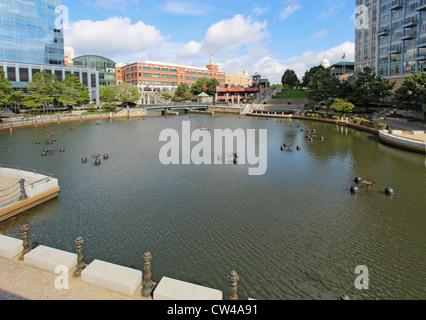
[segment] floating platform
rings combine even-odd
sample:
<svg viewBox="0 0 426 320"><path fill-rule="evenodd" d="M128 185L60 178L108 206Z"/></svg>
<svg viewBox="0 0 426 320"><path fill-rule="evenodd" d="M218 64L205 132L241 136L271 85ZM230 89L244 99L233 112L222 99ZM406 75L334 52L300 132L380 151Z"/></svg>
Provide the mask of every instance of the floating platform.
<svg viewBox="0 0 426 320"><path fill-rule="evenodd" d="M16 215L54 198L58 197L60 189L58 180L47 173L38 172L34 170L8 166L0 165L0 222Z"/></svg>

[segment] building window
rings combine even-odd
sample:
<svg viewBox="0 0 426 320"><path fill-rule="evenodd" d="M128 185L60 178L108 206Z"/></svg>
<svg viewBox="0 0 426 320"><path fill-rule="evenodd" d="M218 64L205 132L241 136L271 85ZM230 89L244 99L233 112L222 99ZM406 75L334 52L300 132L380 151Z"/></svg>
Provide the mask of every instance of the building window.
<svg viewBox="0 0 426 320"><path fill-rule="evenodd" d="M157 73L153 73L153 78L160 78L161 76L161 74Z"/></svg>
<svg viewBox="0 0 426 320"><path fill-rule="evenodd" d="M23 82L28 82L29 80L29 72L27 68L19 68L19 73L20 81Z"/></svg>

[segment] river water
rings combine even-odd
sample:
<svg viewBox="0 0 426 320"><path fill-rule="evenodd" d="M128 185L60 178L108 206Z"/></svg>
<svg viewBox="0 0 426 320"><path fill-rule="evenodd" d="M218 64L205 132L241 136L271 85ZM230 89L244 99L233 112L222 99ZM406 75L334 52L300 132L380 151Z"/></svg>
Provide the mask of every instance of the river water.
<svg viewBox="0 0 426 320"><path fill-rule="evenodd" d="M0 163L31 168L53 173L59 180L61 191L59 197L8 220L0 223L0 234L19 237L19 225L30 224L30 241L75 253L74 238L84 236L84 263L97 259L143 270L142 254L149 250L153 256L153 280L157 282L165 276L222 290L226 300L229 296L228 272L234 268L240 276L238 292L240 299L335 299L345 293L354 299L425 299L426 259L426 156L394 149L379 143L374 135L332 125L309 121L244 118L234 115L181 115L177 117L151 117L147 119L104 120L72 123L16 130L0 133ZM212 129L267 129L267 169L264 175L252 176L247 173L251 164L194 165L163 165L159 159L160 150L166 143L159 140L161 130L170 128L182 133L182 121L190 121L191 130L206 126ZM55 132L55 151L46 157L39 155L45 146L43 140L48 132ZM367 189L361 187L357 195L349 192L357 176L375 181L375 185ZM109 154L100 166L94 166L93 154ZM318 138L311 142L307 138L306 128L315 129ZM360 275L366 278L360 282L368 285L368 289L356 289L355 282ZM288 151L281 151L280 146L287 141L294 144ZM368 267L368 273L354 273L358 265ZM385 187L391 187L396 191L393 197L384 194ZM88 163L81 163L82 156L89 158Z"/></svg>

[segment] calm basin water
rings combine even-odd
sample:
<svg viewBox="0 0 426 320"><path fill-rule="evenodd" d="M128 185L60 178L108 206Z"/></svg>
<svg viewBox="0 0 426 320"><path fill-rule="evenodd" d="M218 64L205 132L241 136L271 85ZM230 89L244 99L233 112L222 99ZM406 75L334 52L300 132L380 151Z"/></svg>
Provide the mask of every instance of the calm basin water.
<svg viewBox="0 0 426 320"><path fill-rule="evenodd" d="M355 299L425 299L426 259L426 163L424 155L401 151L380 144L373 135L332 125L298 120L281 122L274 119L242 118L232 115L215 116L183 115L177 117L154 117L146 119L107 120L56 125L0 133L0 163L32 168L53 173L60 181L60 197L1 223L0 234L19 237L19 226L29 222L31 230L30 241L75 253L74 238L84 236L85 263L98 259L143 270L142 254L149 250L153 256L153 280L158 282L162 275L222 290L226 299L229 295L228 272L234 268L240 276L239 299L335 299L344 293ZM162 129L171 128L181 131L182 121L191 121L192 130L204 125L212 129L268 129L268 165L266 175L249 177L248 169L252 165L162 165L159 159L159 151L165 143L158 140ZM368 266L369 286L368 290L357 290L355 268L360 265ZM55 151L46 157L40 155L44 145L35 145L36 140L42 141L47 133L55 131ZM349 190L357 176L373 180L377 183L369 189L361 188L358 194L351 194ZM310 141L298 125L316 129L317 137L324 136L325 140ZM100 166L95 166L91 154L109 154ZM293 142L292 150L282 152L279 147L285 142ZM385 187L392 187L396 193L392 198L384 194ZM88 164L81 163L81 157L89 157ZM67 152L59 153L62 146Z"/></svg>

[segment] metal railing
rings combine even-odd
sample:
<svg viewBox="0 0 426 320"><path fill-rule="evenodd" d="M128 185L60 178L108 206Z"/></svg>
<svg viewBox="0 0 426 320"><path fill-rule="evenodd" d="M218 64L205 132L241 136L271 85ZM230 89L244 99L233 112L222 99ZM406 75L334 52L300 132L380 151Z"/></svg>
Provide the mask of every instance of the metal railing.
<svg viewBox="0 0 426 320"><path fill-rule="evenodd" d="M27 168L21 166L9 165L4 164L0 164L0 168L15 169L19 171L24 171L36 174L39 174L47 176L51 178L53 177L53 175L52 173L44 172L40 170L33 169Z"/></svg>
<svg viewBox="0 0 426 320"><path fill-rule="evenodd" d="M17 201L27 199L26 193L25 190L25 180L21 179L16 183L9 187L0 191L0 208L5 207Z"/></svg>

